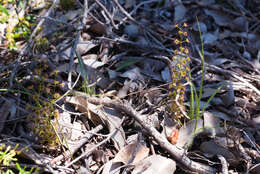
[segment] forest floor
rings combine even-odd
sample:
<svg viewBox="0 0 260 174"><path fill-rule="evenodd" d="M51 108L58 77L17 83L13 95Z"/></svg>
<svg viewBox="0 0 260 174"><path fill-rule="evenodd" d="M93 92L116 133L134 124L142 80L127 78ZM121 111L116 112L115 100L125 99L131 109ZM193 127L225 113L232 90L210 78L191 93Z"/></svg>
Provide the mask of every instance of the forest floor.
<svg viewBox="0 0 260 174"><path fill-rule="evenodd" d="M6 1L2 0L0 7L0 173L88 173L99 174L140 173L153 174L162 173L166 174L179 173L221 173L225 174L250 173L259 174L260 168L260 1L231 0L227 1L213 0L185 0L181 1L165 0L24 0Z"/></svg>

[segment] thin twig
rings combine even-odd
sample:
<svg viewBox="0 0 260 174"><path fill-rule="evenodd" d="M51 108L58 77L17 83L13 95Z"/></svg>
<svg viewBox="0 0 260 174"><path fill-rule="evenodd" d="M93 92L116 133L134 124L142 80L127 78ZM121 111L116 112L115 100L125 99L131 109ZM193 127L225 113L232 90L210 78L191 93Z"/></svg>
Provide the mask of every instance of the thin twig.
<svg viewBox="0 0 260 174"><path fill-rule="evenodd" d="M177 161L191 171L196 172L203 174L211 174L216 173L216 169L206 165L193 161L187 157L186 153L185 155L185 150L178 148L170 143L167 139L160 134L155 128L146 123L141 119L142 115L132 108L132 106L127 102L123 103L123 104L118 102L105 100L98 98L94 97L91 97L87 98L88 102L99 105L103 105L107 107L113 108L128 115L132 117L146 130L149 135L154 137L155 141L164 149Z"/></svg>
<svg viewBox="0 0 260 174"><path fill-rule="evenodd" d="M82 138L78 143L76 147L73 147L69 150L60 155L53 159L50 163L52 166L56 163L64 159L64 158L68 158L70 155L74 155L78 150L81 147L86 143L88 142L90 138L94 136L93 132L94 133L96 133L102 130L104 126L100 125L96 127L88 133L87 134L87 135Z"/></svg>
<svg viewBox="0 0 260 174"><path fill-rule="evenodd" d="M109 13L107 9L99 0L95 0L98 5L102 8L110 20L113 27L117 30L118 30L118 27L114 22L112 15Z"/></svg>
<svg viewBox="0 0 260 174"><path fill-rule="evenodd" d="M67 168L71 166L73 164L78 161L82 158L89 155L96 149L100 146L108 141L114 136L116 135L119 130L119 126L120 128L124 120L123 118L121 122L119 125L116 130L109 134L104 140L97 144L93 147L81 155L65 166Z"/></svg>

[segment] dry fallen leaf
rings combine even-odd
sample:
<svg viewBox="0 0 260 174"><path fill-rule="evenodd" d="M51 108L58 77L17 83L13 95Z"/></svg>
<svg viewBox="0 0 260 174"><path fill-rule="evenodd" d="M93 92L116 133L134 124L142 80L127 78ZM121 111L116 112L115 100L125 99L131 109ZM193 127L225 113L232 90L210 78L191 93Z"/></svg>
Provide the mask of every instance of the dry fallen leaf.
<svg viewBox="0 0 260 174"><path fill-rule="evenodd" d="M139 173L146 174L156 174L160 173L165 174L172 174L175 172L176 168L176 162L171 159L158 155L154 155L150 156L136 164L135 168L132 173L133 174L141 174Z"/></svg>
<svg viewBox="0 0 260 174"><path fill-rule="evenodd" d="M179 135L176 146L181 147L188 147L192 145L193 140L197 134L203 130L203 120L200 118L196 120L190 120L190 121L185 124L187 125L182 126L179 130Z"/></svg>
<svg viewBox="0 0 260 174"><path fill-rule="evenodd" d="M134 163L136 163L142 160L148 156L149 152L149 148L148 148L137 140L131 144L128 145L123 148L118 152L113 160L114 163L119 162L121 162L125 164ZM133 156L134 155L136 156Z"/></svg>
<svg viewBox="0 0 260 174"><path fill-rule="evenodd" d="M9 102L5 102L0 109L0 115L1 119L0 126L0 134L3 129L5 124L5 122L6 121L8 114L9 116L9 110L10 106L11 106Z"/></svg>
<svg viewBox="0 0 260 174"><path fill-rule="evenodd" d="M179 134L179 131L177 129L173 129L175 130L172 130L172 132L170 136L169 135L168 140L172 143L170 144L174 144L173 145L177 143L178 138Z"/></svg>
<svg viewBox="0 0 260 174"><path fill-rule="evenodd" d="M214 136L219 135L222 134L222 136L225 132L223 128L224 127L220 127L220 123L221 123L220 119L213 114L214 113L209 112L205 111L207 112L204 112L203 116L204 120L204 124L205 130L203 131L207 133L211 135L209 136L216 137Z"/></svg>

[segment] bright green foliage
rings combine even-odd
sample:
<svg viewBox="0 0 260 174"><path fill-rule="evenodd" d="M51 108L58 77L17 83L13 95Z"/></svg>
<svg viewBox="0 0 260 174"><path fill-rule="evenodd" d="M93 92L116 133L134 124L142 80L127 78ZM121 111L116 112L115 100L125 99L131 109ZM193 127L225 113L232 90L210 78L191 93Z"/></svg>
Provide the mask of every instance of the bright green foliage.
<svg viewBox="0 0 260 174"><path fill-rule="evenodd" d="M22 169L19 163L16 163L16 166L19 172L19 174L31 174L34 170L34 168L32 168L28 171L25 169L28 167L23 167ZM37 169L36 171L33 173L37 173Z"/></svg>
<svg viewBox="0 0 260 174"><path fill-rule="evenodd" d="M0 164L2 164L6 166L9 166L10 164L10 162L15 161L17 161L17 159L13 157L17 154L16 153L15 149L11 149L11 148L9 145L5 150L5 146L6 145L2 144L0 146Z"/></svg>
<svg viewBox="0 0 260 174"><path fill-rule="evenodd" d="M226 83L224 83L215 90L201 110L200 109L200 104L202 96L203 89L203 85L205 69L204 51L204 46L202 40L200 28L199 23L197 18L198 27L200 35L202 51L201 55L202 69L201 79L200 86L199 95L198 95L195 87L191 81L192 80L189 81L190 85L191 92L190 103L190 114L189 112L190 119L197 119L203 114L209 103L213 98L220 90L220 89L226 85ZM191 79L191 74L189 71L189 78Z"/></svg>
<svg viewBox="0 0 260 174"><path fill-rule="evenodd" d="M84 79L83 84L83 89L84 91L87 95L91 96L95 95L95 87L92 85L91 87L89 84L86 73L84 66L83 60L82 59L80 55L80 53L79 55L76 51L76 55L78 59L80 67L80 71L83 78Z"/></svg>
<svg viewBox="0 0 260 174"><path fill-rule="evenodd" d="M20 3L15 3L15 1L2 0L1 2L0 9L0 24L6 24L6 25L2 25L3 28L5 26L5 45L11 50L16 50L17 46L16 42L19 40L28 39L31 33L31 24L33 24L36 18L34 15L30 15L25 9L24 5L22 1L20 1ZM21 8L26 12L24 16L21 16L21 14L17 14L17 10L11 9L13 10L8 9L8 4L16 7L14 8L17 9ZM20 7L18 7L18 4L19 4Z"/></svg>
<svg viewBox="0 0 260 174"><path fill-rule="evenodd" d="M0 5L0 23L6 23L8 19L9 13L8 11L4 6Z"/></svg>
<svg viewBox="0 0 260 174"><path fill-rule="evenodd" d="M1 144L0 147L0 166L3 166L7 168L5 171L3 168L0 168L0 174L14 174L15 172L13 170L9 169L8 168L12 162L16 162L16 168L19 172L19 174L26 174L37 173L37 168L35 171L34 168L32 168L28 171L27 172L26 167L21 168L20 164L17 162L17 158L15 158L16 155L20 153L20 151L17 151L18 145L17 145L13 148L10 146L5 147L7 146L5 144Z"/></svg>

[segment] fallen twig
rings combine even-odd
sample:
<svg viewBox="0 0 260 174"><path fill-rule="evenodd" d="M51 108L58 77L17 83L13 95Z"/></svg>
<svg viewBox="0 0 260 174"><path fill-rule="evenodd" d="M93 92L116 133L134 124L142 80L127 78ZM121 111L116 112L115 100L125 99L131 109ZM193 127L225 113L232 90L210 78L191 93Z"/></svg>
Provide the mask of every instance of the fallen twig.
<svg viewBox="0 0 260 174"><path fill-rule="evenodd" d="M149 135L154 137L154 138L160 146L164 149L179 163L184 166L189 170L193 172L197 172L203 174L211 174L216 173L216 169L206 165L193 161L187 157L184 150L180 149L173 145L165 138L153 127L152 127L146 123L141 119L143 117L135 110L134 110L130 104L126 102L125 103L121 103L113 101L106 100L99 98L94 97L90 97L86 99L88 100L88 102L99 105L103 105L107 107L113 108L121 112L123 112L132 117L146 130Z"/></svg>
<svg viewBox="0 0 260 174"><path fill-rule="evenodd" d="M103 129L103 127L104 126L100 125L96 127L92 130L84 137L78 142L77 146L74 147L60 155L55 158L50 162L51 166L52 166L56 163L64 159L64 158L68 158L71 154L71 156L75 154L79 148L83 146L83 145L89 141L89 140L94 134L91 133L96 133Z"/></svg>
<svg viewBox="0 0 260 174"><path fill-rule="evenodd" d="M65 166L65 168L67 168L71 166L73 164L78 161L82 158L89 155L96 149L100 146L108 141L114 136L116 135L119 130L118 128L121 126L124 120L123 118L121 122L119 125L116 130L108 135L107 138L104 139L104 140L97 144L93 147L81 155Z"/></svg>

